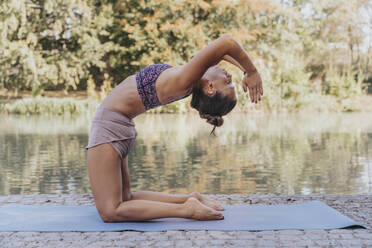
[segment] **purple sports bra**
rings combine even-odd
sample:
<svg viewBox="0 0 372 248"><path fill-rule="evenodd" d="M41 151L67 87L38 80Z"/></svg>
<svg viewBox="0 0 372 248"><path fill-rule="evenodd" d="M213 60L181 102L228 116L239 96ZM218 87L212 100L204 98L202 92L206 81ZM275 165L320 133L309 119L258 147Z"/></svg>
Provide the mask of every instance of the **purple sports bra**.
<svg viewBox="0 0 372 248"><path fill-rule="evenodd" d="M136 82L139 95L144 106L146 110L159 106L168 104L175 101L185 98L191 94L191 92L184 96L173 100L164 104L161 104L157 96L156 91L155 84L156 80L164 70L173 67L167 64L154 64L146 67L136 74Z"/></svg>

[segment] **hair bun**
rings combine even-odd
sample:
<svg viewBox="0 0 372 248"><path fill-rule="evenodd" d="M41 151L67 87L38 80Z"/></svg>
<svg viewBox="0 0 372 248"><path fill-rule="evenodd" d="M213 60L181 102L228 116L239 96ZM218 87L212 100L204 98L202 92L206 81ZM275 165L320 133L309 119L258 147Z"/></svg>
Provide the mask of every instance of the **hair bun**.
<svg viewBox="0 0 372 248"><path fill-rule="evenodd" d="M206 121L212 125L217 126L218 126L218 127L222 125L224 121L222 117L220 116L214 116L207 114L200 114L200 117L208 120Z"/></svg>

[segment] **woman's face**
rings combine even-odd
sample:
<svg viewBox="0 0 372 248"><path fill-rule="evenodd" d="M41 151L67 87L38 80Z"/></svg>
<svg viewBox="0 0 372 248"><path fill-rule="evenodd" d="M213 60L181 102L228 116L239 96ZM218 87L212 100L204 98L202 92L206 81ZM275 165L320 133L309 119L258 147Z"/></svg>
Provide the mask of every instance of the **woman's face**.
<svg viewBox="0 0 372 248"><path fill-rule="evenodd" d="M214 66L209 69L211 71L209 71L211 78L212 87L222 95L222 97L226 97L226 96L232 100L236 100L236 96L234 84L232 84L232 78L231 74L227 73L224 69L218 66Z"/></svg>

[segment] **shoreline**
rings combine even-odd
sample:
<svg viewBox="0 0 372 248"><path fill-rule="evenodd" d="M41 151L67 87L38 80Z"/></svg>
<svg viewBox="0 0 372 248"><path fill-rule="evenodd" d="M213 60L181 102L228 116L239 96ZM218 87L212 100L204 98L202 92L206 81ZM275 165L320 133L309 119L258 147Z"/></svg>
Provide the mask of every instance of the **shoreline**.
<svg viewBox="0 0 372 248"><path fill-rule="evenodd" d="M48 116L59 115L80 115L89 112L94 112L95 108L99 105L102 100L101 97L88 96L85 91L70 92L67 96L64 92L58 91L48 91L42 96L32 97L29 92L22 92L16 97L11 94L0 91L0 114L11 115L44 115ZM343 99L328 95L321 95L317 101L312 101L308 99L304 102L298 102L299 106L290 103L285 101L273 102L266 100L261 102L257 105L251 103L246 99L241 102L238 99L238 103L231 113L253 113L255 112L273 114L286 113L298 113L302 112L307 113L345 113L349 112L360 113L372 113L372 94L364 94L366 95L355 96L347 99ZM147 111L147 113L157 114L166 113L187 113L193 111L189 103L191 99L190 97L176 102L153 109Z"/></svg>
<svg viewBox="0 0 372 248"><path fill-rule="evenodd" d="M367 227L367 229L342 229L320 230L290 230L268 231L181 231L147 232L128 231L114 232L27 232L0 232L0 246L4 248L9 247L115 247L258 247L367 247L372 247L372 194L337 194L315 195L247 195L235 194L229 195L221 194L215 195L205 194L205 195L222 203L228 205L257 204L287 204L304 202L312 200L322 201L352 219ZM16 203L36 205L94 205L94 200L91 194L35 194L31 195L0 195L0 206L10 203Z"/></svg>

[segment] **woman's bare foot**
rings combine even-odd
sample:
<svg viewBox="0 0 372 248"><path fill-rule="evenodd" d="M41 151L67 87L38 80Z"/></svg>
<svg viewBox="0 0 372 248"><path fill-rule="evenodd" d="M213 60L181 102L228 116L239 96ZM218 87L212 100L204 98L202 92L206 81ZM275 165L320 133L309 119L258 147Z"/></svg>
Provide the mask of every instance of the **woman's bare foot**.
<svg viewBox="0 0 372 248"><path fill-rule="evenodd" d="M219 212L209 207L204 205L197 199L193 197L189 197L184 204L189 214L188 213L189 218L193 219L202 220L220 220L224 218L224 216Z"/></svg>
<svg viewBox="0 0 372 248"><path fill-rule="evenodd" d="M190 197L193 197L197 199L203 204L216 210L220 211L224 210L224 207L222 205L215 201L207 198L198 192L194 192L190 194Z"/></svg>

